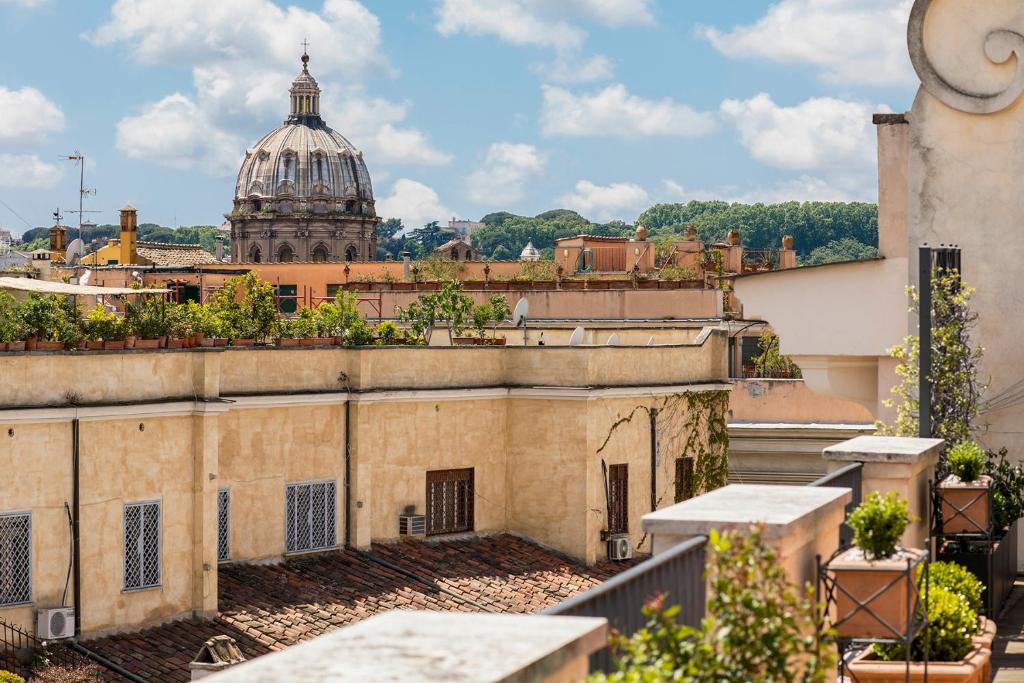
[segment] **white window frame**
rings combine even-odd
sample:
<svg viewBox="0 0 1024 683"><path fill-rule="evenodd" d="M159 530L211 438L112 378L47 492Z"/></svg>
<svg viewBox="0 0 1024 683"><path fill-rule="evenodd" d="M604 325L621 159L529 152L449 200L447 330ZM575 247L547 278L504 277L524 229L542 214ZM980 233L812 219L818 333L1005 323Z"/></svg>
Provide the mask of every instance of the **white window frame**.
<svg viewBox="0 0 1024 683"><path fill-rule="evenodd" d="M25 517L28 521L28 529L27 527L28 538L27 569L26 567L28 589L27 594L27 599L10 602L0 602L0 609L10 608L20 606L29 605L33 603L33 552L34 550L32 540L32 515L31 511L12 511L8 512L0 513L0 519L5 518L10 518Z"/></svg>
<svg viewBox="0 0 1024 683"><path fill-rule="evenodd" d="M218 562L225 562L231 560L231 492L229 487L218 488L217 497L217 509L218 513L217 522L218 527L217 546ZM221 519L221 506L222 496L225 500L224 519ZM224 533L224 538L222 539L221 534L222 528Z"/></svg>
<svg viewBox="0 0 1024 683"><path fill-rule="evenodd" d="M163 519L162 502L159 498L151 500L135 501L123 505L122 525L123 529L123 565L122 588L123 592L132 592L162 587L163 574L162 567L162 525ZM147 506L156 506L157 518L156 571L158 580L154 583L144 583L144 569L147 558L144 551L145 516L144 511ZM128 586L128 545L129 541L127 523L128 510L136 507L142 509L139 526L139 538L133 542L144 545L138 559L140 572L139 585Z"/></svg>
<svg viewBox="0 0 1024 683"><path fill-rule="evenodd" d="M337 549L338 508L338 487L336 479L322 479L290 483L286 484L284 505L285 529L285 554L293 555ZM303 548L297 547L297 531L294 525L294 521L288 514L288 500L290 492L308 488L310 497L312 497L313 487L331 485L333 489L333 495L329 501L324 501L329 505L333 505L334 515L333 529L328 530L326 513L328 509L325 505L324 534L329 543L323 546L312 546ZM312 525L310 531L310 539L312 542Z"/></svg>

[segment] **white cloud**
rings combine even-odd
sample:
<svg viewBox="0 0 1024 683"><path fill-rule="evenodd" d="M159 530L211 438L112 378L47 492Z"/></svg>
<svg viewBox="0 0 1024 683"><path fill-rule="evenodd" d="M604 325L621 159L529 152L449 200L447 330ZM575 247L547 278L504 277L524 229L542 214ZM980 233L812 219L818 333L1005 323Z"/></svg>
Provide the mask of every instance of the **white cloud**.
<svg viewBox="0 0 1024 683"><path fill-rule="evenodd" d="M884 106L826 98L812 98L792 107L779 107L768 94L762 93L748 100L725 100L720 107L723 117L735 125L742 143L758 161L775 167L789 169L842 169L852 167L870 167L875 164L876 156L875 130L872 124L872 112L889 110Z"/></svg>
<svg viewBox="0 0 1024 683"><path fill-rule="evenodd" d="M530 5L541 8L558 8L564 12L570 12L585 16L605 25L614 27L630 25L647 25L655 23L651 6L654 0L527 0Z"/></svg>
<svg viewBox="0 0 1024 683"><path fill-rule="evenodd" d="M533 13L524 3L517 0L444 0L437 9L438 19L436 28L442 35L449 36L462 32L474 35L494 35L511 44L540 46L565 49L582 47L586 34L583 30L562 20L546 20Z"/></svg>
<svg viewBox="0 0 1024 683"><path fill-rule="evenodd" d="M595 55L585 58L560 53L552 62L533 66L534 72L550 83L570 84L575 83L584 83L611 79L613 75L613 66L611 60L603 55Z"/></svg>
<svg viewBox="0 0 1024 683"><path fill-rule="evenodd" d="M533 176L543 171L546 162L543 156L533 145L499 142L490 146L482 166L465 178L468 196L473 202L490 206L506 205L517 201L523 197L527 181Z"/></svg>
<svg viewBox="0 0 1024 683"><path fill-rule="evenodd" d="M56 164L45 162L35 155L23 155L0 153L0 186L13 188L34 189L50 189L55 187L63 177L64 169Z"/></svg>
<svg viewBox="0 0 1024 683"><path fill-rule="evenodd" d="M613 183L604 187L587 180L581 180L575 184L575 192L561 196L557 201L562 205L575 210L586 217L604 221L615 219L630 220L637 214L651 204L650 195L644 188L634 183L626 182Z"/></svg>
<svg viewBox="0 0 1024 683"><path fill-rule="evenodd" d="M819 70L822 79L836 83L894 86L917 83L910 63L906 43L906 27L912 0L782 0L771 5L766 14L753 24L735 27L725 32L704 26L700 31L719 52L733 59L768 60L782 63L811 65Z"/></svg>
<svg viewBox="0 0 1024 683"><path fill-rule="evenodd" d="M697 137L712 132L716 126L713 114L698 112L686 105L668 98L649 100L630 94L623 84L613 84L592 95L577 94L565 89L548 85L543 86L543 108L541 116L542 131L547 135L632 137L643 136Z"/></svg>
<svg viewBox="0 0 1024 683"><path fill-rule="evenodd" d="M728 186L715 189L699 188L688 188L670 179L664 179L654 199L659 202L688 202L694 200L717 200L744 203L776 203L794 201L876 201L876 196L868 186L869 180L858 178L865 183L857 187L846 182L841 186L824 179L804 174L795 178L783 179L771 184L748 187Z"/></svg>
<svg viewBox="0 0 1024 683"><path fill-rule="evenodd" d="M37 8L49 3L50 0L0 0L0 5L13 5L28 8Z"/></svg>
<svg viewBox="0 0 1024 683"><path fill-rule="evenodd" d="M376 201L377 214L385 218L401 218L406 228L413 229L435 220L443 223L455 213L443 204L435 190L420 182L402 177L393 184L391 194Z"/></svg>
<svg viewBox="0 0 1024 683"><path fill-rule="evenodd" d="M452 161L452 156L434 147L427 135L418 129L399 126L408 115L409 105L369 96L362 88L357 87L342 91L332 91L326 94L322 109L330 124L339 130L364 152L369 162L388 164L446 165Z"/></svg>
<svg viewBox="0 0 1024 683"><path fill-rule="evenodd" d="M24 87L19 90L8 90L0 85L0 142L29 144L41 141L50 133L63 131L65 124L65 118L61 109L38 90L31 87Z"/></svg>
<svg viewBox="0 0 1024 683"><path fill-rule="evenodd" d="M147 104L139 115L126 117L118 122L116 143L119 150L130 158L148 161L164 166L180 169L199 167L214 175L230 175L236 173L240 163L244 142L241 138L223 131L210 122L202 110L188 97L175 93L155 103Z"/></svg>

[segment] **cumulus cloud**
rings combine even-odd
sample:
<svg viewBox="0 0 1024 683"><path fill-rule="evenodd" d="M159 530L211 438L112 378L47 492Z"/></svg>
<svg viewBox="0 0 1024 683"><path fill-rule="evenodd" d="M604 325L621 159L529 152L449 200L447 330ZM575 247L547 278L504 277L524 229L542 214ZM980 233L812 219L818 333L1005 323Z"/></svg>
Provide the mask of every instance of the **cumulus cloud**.
<svg viewBox="0 0 1024 683"><path fill-rule="evenodd" d="M27 86L17 90L10 90L0 86L0 143L11 143L28 144L37 143L45 139L48 134L62 131L65 126L65 116L59 107L38 90Z"/></svg>
<svg viewBox="0 0 1024 683"><path fill-rule="evenodd" d="M603 55L594 55L586 58L573 55L559 54L552 62L548 63L535 65L532 70L548 82L562 84L585 83L610 79L613 74L613 66L611 60Z"/></svg>
<svg viewBox="0 0 1024 683"><path fill-rule="evenodd" d="M830 168L869 167L875 165L876 155L875 131L871 122L872 112L889 110L883 105L873 105L830 98L813 98L791 107L778 106L768 94L763 93L747 100L725 100L721 105L722 116L736 127L742 143L757 160L774 167L801 170Z"/></svg>
<svg viewBox="0 0 1024 683"><path fill-rule="evenodd" d="M506 42L516 45L528 45L558 48L581 48L586 36L583 30L563 20L546 20L538 16L528 8L526 3L515 0L444 0L437 9L438 19L436 28L444 37L460 33L476 35L495 35Z"/></svg>
<svg viewBox="0 0 1024 683"><path fill-rule="evenodd" d="M0 153L0 186L5 187L25 189L51 189L57 186L63 177L64 169L59 165L42 161L37 155L31 154L24 155Z"/></svg>
<svg viewBox="0 0 1024 683"><path fill-rule="evenodd" d="M311 68L326 96L321 110L329 124L348 134L365 150L371 163L447 164L452 157L435 149L424 132L400 124L407 115L408 105L371 98L362 93L358 82L372 75L395 73L383 53L379 19L357 0L325 0L319 11L280 5L270 0L223 0L213 3L203 0L116 0L108 21L83 37L98 46L127 44L139 61L148 64L191 65L195 94L187 96L198 112L193 139L203 130L222 140L243 120L275 121L285 118L288 105L287 91L300 66L298 59L303 39L310 39ZM375 119L364 116L354 132L343 127L346 118L359 115L346 110L347 101L338 97L342 89L336 82L343 79L358 96L372 100L368 106L381 116ZM189 164L207 168L208 155L199 150L201 155ZM176 167L186 163L183 157L174 157ZM337 113L341 122L330 118Z"/></svg>
<svg viewBox="0 0 1024 683"><path fill-rule="evenodd" d="M651 202L649 193L640 185L629 182L620 182L602 186L587 180L581 180L576 183L574 192L559 197L557 201L562 205L575 210L581 214L602 221L606 221L614 219L631 220L633 216L649 206Z"/></svg>
<svg viewBox="0 0 1024 683"><path fill-rule="evenodd" d="M400 218L406 227L412 229L433 221L442 221L455 214L442 203L436 191L423 183L402 177L393 184L391 194L376 200L377 215L387 218Z"/></svg>
<svg viewBox="0 0 1024 683"><path fill-rule="evenodd" d="M752 24L734 27L726 31L703 26L700 33L722 54L733 59L768 60L781 63L810 65L818 70L822 79L834 83L865 85L898 86L917 83L906 48L906 25L913 0L782 0L771 5L765 15Z"/></svg>
<svg viewBox="0 0 1024 683"><path fill-rule="evenodd" d="M201 168L214 175L230 175L236 173L240 163L244 142L240 137L224 132L211 123L195 102L182 94L176 93L145 106L140 114L123 118L117 125L116 146L129 158L149 161L163 166L180 169Z"/></svg>
<svg viewBox="0 0 1024 683"><path fill-rule="evenodd" d="M744 203L777 203L791 201L875 201L876 195L870 187L870 179L865 177L848 179L840 184L834 184L829 180L804 174L794 178L783 179L773 183L750 187L728 186L711 189L685 187L672 179L664 179L658 191L653 194L656 202L688 202L694 200L717 200Z"/></svg>
<svg viewBox="0 0 1024 683"><path fill-rule="evenodd" d="M543 171L545 164L544 156L533 145L505 142L491 144L482 166L465 178L468 198L477 203L492 206L506 205L517 201L523 197L526 184L530 178Z"/></svg>
<svg viewBox="0 0 1024 683"><path fill-rule="evenodd" d="M658 100L646 99L630 94L623 84L613 84L594 94L577 94L563 88L547 85L543 87L542 131L547 135L632 137L654 136L698 137L712 132L716 127L714 115L696 111L687 105L665 98Z"/></svg>

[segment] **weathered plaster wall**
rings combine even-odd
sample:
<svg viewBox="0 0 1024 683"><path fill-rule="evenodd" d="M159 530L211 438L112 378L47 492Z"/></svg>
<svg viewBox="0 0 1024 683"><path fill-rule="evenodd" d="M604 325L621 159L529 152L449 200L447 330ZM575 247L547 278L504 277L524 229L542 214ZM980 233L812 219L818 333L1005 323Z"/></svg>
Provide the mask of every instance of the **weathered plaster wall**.
<svg viewBox="0 0 1024 683"><path fill-rule="evenodd" d="M798 424L803 423L872 423L875 417L862 405L836 397L813 392L803 380L743 379L733 381L733 390L730 395L730 422L742 422L765 423L772 422Z"/></svg>

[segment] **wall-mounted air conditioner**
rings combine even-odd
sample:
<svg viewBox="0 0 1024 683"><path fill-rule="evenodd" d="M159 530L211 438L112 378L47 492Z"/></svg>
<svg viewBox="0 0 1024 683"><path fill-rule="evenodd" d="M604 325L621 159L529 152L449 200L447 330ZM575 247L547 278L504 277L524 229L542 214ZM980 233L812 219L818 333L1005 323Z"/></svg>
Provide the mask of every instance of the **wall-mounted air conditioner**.
<svg viewBox="0 0 1024 683"><path fill-rule="evenodd" d="M399 532L400 536L413 537L425 537L426 533L425 515L405 513L400 515L399 520Z"/></svg>
<svg viewBox="0 0 1024 683"><path fill-rule="evenodd" d="M614 561L623 561L632 558L632 546L628 534L612 534L607 541L607 547L608 559Z"/></svg>
<svg viewBox="0 0 1024 683"><path fill-rule="evenodd" d="M38 610L37 617L36 637L42 640L54 640L70 638L74 636L75 628L75 613L74 608L62 608L42 609Z"/></svg>

